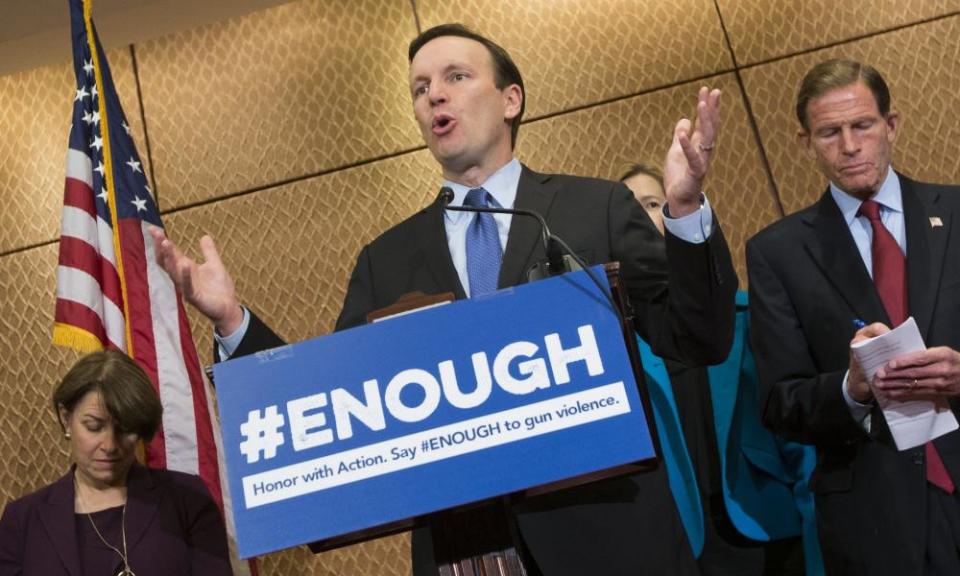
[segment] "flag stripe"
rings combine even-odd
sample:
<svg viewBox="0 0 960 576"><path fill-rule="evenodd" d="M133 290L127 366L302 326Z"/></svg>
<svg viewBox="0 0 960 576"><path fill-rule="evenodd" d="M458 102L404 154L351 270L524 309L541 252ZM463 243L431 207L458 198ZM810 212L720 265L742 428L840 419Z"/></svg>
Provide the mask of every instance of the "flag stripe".
<svg viewBox="0 0 960 576"><path fill-rule="evenodd" d="M77 269L89 275L100 284L97 291L102 291L102 282L104 278L100 276L102 270L101 257L94 246L83 240L68 236L62 236L60 242L59 264L61 267Z"/></svg>
<svg viewBox="0 0 960 576"><path fill-rule="evenodd" d="M114 304L108 300L103 300L99 283L96 279L80 269L58 266L57 273L57 299L70 301L87 308L101 320L109 342L115 347L125 350L124 326L125 322L122 311ZM85 326L80 326L89 331L94 332Z"/></svg>
<svg viewBox="0 0 960 576"><path fill-rule="evenodd" d="M97 214L94 194L91 186L87 183L74 178L67 178L65 182L64 205L72 207L81 210L88 214L92 218L96 218Z"/></svg>
<svg viewBox="0 0 960 576"><path fill-rule="evenodd" d="M78 269L86 273L99 282L103 296L109 299L115 306L119 307L121 297L118 277L110 262L103 259L94 246L84 241L65 236L61 238L61 246L59 258L60 267Z"/></svg>
<svg viewBox="0 0 960 576"><path fill-rule="evenodd" d="M153 241L144 223L139 240L144 247L146 283L151 289L149 301L151 309L152 328L158 361L157 370L162 402L168 423L166 430L166 459L169 467L198 474L196 424L190 379L183 361L178 318L178 302L173 284L168 275L160 269L156 263ZM175 422L175 426L168 424Z"/></svg>
<svg viewBox="0 0 960 576"><path fill-rule="evenodd" d="M147 284L146 264L144 248L140 232L141 224L140 220L129 218L121 218L116 228L121 242L121 257L125 264L127 309L134 312L128 317L128 333L130 337L133 351L133 356L150 377L159 395L162 403L165 394L158 376L158 355L153 328L153 318L151 298L152 287ZM152 466L167 468L166 437L170 432L168 425L169 418L165 405L164 425L161 433L154 437L147 452L147 463Z"/></svg>
<svg viewBox="0 0 960 576"><path fill-rule="evenodd" d="M199 474L205 478L220 478L219 449L215 438L214 424L212 416L213 412L207 394L209 386L201 367L194 343L190 337L190 328L185 309L178 295L178 325L181 336L182 355L192 388L192 397L196 419L197 455ZM224 501L219 481L210 486L211 493L217 501Z"/></svg>
<svg viewBox="0 0 960 576"><path fill-rule="evenodd" d="M84 152L68 147L66 165L66 178L78 180L86 184L89 189L93 191L93 168L91 158Z"/></svg>
<svg viewBox="0 0 960 576"><path fill-rule="evenodd" d="M79 239L96 248L106 261L110 263L112 268L116 271L116 262L112 242L112 230L109 223L81 209L71 206L64 206L61 228L61 235Z"/></svg>
<svg viewBox="0 0 960 576"><path fill-rule="evenodd" d="M95 212L91 213L75 206L65 206L63 210L63 216L61 226L61 235L78 239L92 246L97 246L99 242L99 231Z"/></svg>
<svg viewBox="0 0 960 576"><path fill-rule="evenodd" d="M102 342L106 341L107 339L101 317L96 314L94 310L87 306L68 299L58 298L56 302L56 308L55 313L58 318L70 318L70 325L90 333Z"/></svg>

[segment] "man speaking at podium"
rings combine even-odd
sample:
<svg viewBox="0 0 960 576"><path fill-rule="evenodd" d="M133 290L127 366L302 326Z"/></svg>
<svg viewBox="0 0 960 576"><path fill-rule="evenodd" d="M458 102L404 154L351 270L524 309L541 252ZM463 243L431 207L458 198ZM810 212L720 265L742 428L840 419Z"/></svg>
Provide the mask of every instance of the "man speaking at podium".
<svg viewBox="0 0 960 576"><path fill-rule="evenodd" d="M657 353L695 365L723 361L731 343L737 280L724 237L701 188L716 144L720 91L700 89L695 122L684 119L677 124L665 168L667 232L665 242L635 197L620 183L561 175L539 174L522 165L513 155L526 97L520 72L504 48L459 25L442 25L425 31L411 42L409 82L415 117L426 144L442 168L443 185L453 190L451 205L524 209L542 214L553 232L591 265L618 260L640 332ZM524 567L502 573L561 575L604 574L695 574L697 569L661 470L606 480L529 499L510 508L498 506L438 515L430 527L413 531L414 574L421 575L452 574L451 566L468 557L501 556L500 565L522 563ZM526 281L526 271L546 258L535 218L445 211L446 197L438 200L381 235L360 252L336 326L340 330L364 323L369 312L394 304L401 295L414 291L432 294L451 292L458 298L476 297ZM193 262L155 229L159 260L189 301L216 324L218 358L243 355L282 344L283 340L238 302L232 282L210 237L200 239L205 263Z"/></svg>

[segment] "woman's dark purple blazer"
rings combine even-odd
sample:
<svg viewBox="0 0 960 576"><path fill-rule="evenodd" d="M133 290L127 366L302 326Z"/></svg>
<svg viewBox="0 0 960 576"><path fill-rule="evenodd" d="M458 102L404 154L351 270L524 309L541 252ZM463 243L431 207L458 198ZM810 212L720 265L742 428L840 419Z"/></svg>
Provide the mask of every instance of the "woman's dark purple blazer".
<svg viewBox="0 0 960 576"><path fill-rule="evenodd" d="M202 481L196 476L172 471L149 469L135 463L129 472L125 526L130 566L138 576L183 575L231 575L225 528L219 510ZM27 576L82 576L76 533L74 507L75 490L72 470L67 475L38 491L8 503L0 520L0 576L22 575Z"/></svg>

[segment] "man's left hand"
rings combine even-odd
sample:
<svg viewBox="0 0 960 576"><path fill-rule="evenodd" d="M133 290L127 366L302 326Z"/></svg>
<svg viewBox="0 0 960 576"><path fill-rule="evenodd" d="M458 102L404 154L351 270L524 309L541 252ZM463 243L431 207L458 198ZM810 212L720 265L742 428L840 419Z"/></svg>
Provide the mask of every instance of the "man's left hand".
<svg viewBox="0 0 960 576"><path fill-rule="evenodd" d="M960 395L960 353L948 347L936 347L912 353L896 358L877 371L873 384L878 395L897 401L928 400L944 397Z"/></svg>
<svg viewBox="0 0 960 576"><path fill-rule="evenodd" d="M668 152L664 169L665 194L671 218L678 218L689 214L700 208L700 197L711 160L715 153L719 124L719 108L720 90L702 87L698 95L697 114L693 123L687 118L681 119L676 125L672 144Z"/></svg>

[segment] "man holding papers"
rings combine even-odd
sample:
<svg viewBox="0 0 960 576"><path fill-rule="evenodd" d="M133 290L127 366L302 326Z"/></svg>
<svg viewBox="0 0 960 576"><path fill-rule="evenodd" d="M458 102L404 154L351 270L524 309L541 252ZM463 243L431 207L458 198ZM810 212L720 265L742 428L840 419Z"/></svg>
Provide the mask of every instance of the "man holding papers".
<svg viewBox="0 0 960 576"><path fill-rule="evenodd" d="M796 104L800 142L831 183L819 202L766 228L747 243L754 348L764 393L763 418L768 426L792 439L817 445L818 464L810 485L815 492L819 532L828 574L960 574L960 501L955 487L960 480L960 433L953 431L909 449L899 451L878 403L924 400L957 412L960 389L960 238L952 226L960 211L960 188L916 182L892 170L891 157L901 118L891 109L888 85L874 68L856 62L831 60L811 68L801 85ZM851 344L880 335L904 323L912 316L927 348L897 356L880 366L871 380L851 355Z"/></svg>

